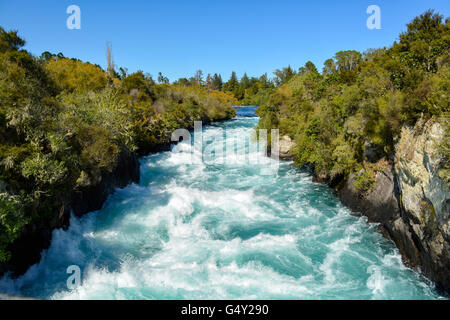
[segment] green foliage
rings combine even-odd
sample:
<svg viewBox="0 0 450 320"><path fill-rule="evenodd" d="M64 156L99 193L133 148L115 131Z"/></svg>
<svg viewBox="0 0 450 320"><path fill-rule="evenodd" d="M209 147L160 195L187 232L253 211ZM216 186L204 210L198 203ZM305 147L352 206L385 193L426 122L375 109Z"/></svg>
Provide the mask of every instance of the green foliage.
<svg viewBox="0 0 450 320"><path fill-rule="evenodd" d="M60 89L70 92L77 91L81 93L89 91L97 91L103 89L107 83L107 75L97 66L77 60L63 58L61 59L52 59L47 62L45 66L55 84L57 84Z"/></svg>
<svg viewBox="0 0 450 320"><path fill-rule="evenodd" d="M428 11L416 18L407 25L407 32L400 34L400 43L395 45L393 49L398 52L402 60L406 62L411 67L421 69L427 72L435 72L437 69L437 63L436 59L440 56L448 52L450 48L450 36L449 32L450 24L448 20L442 24L443 16L436 13L432 10Z"/></svg>
<svg viewBox="0 0 450 320"><path fill-rule="evenodd" d="M17 34L17 31L12 31L6 32L6 30L1 27L0 28L0 52L16 51L18 50L25 45L25 40L21 39Z"/></svg>
<svg viewBox="0 0 450 320"><path fill-rule="evenodd" d="M11 254L8 250L8 245L18 238L21 230L30 220L30 218L26 217L23 203L26 201L17 196L11 196L4 193L0 193L0 262L4 262L10 260Z"/></svg>
<svg viewBox="0 0 450 320"><path fill-rule="evenodd" d="M204 88L201 73L197 73L197 84L188 86L172 85L161 75L160 80L163 84L157 85L150 76L140 71L129 75L123 68L119 79L113 69L108 74L98 66L46 52L38 59L21 49L25 42L17 36L17 32L7 32L0 27L0 262L10 260L9 245L18 238L26 225L34 221L40 224L47 224L54 219L70 194L78 189L97 185L105 174L114 170L121 155L136 151L143 155L169 142L172 131L181 128L191 128L195 120L212 121L232 118L235 114L233 106L239 103L232 94ZM217 76L215 86L222 80Z"/></svg>
<svg viewBox="0 0 450 320"><path fill-rule="evenodd" d="M369 171L363 170L361 172L356 175L355 174L355 179L353 182L354 187L360 191L362 192L366 192L370 190L374 185L375 181L373 177Z"/></svg>
<svg viewBox="0 0 450 320"><path fill-rule="evenodd" d="M282 69L278 69L274 71L274 75L276 76L275 81L274 79L276 85L281 85L286 83L297 73L289 66Z"/></svg>
<svg viewBox="0 0 450 320"><path fill-rule="evenodd" d="M449 41L450 37L449 20L443 21L443 17L428 11L408 24L408 30L400 36L400 42L394 44L391 48L371 49L362 54L354 50L337 52L335 56L324 63L323 73L319 74L313 64L309 62L296 73L287 68L277 71L276 88L270 91L265 103L261 105L257 112L261 119L258 127L264 129L279 128L281 135L287 134L297 142L297 151L295 162L300 165L310 164L319 176L331 179L358 171L365 161L365 140L372 142L387 159L393 155L395 141L404 123L414 124L420 117L430 118L434 116L441 117L450 114L449 98L450 86L450 74ZM364 173L357 176L358 188L366 192L371 185L373 180ZM448 146L444 141L441 149L445 159L449 159ZM444 176L448 175L448 161L440 173Z"/></svg>
<svg viewBox="0 0 450 320"><path fill-rule="evenodd" d="M64 165L64 163L54 159L52 159L52 156L48 154L44 155L40 153L38 153L24 160L21 165L22 167L22 175L26 178L33 177L36 184L40 186L48 184L54 184L59 183L63 180L67 170Z"/></svg>

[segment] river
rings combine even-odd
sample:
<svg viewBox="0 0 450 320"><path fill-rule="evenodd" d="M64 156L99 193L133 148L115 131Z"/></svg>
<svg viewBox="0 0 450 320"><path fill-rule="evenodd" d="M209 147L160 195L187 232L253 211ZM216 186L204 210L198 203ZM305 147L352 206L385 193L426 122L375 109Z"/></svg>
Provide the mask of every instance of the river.
<svg viewBox="0 0 450 320"><path fill-rule="evenodd" d="M439 297L431 284L420 275L405 266L395 245L380 234L375 224L369 224L365 218L352 215L327 186L314 183L309 172L295 167L291 162L276 162L268 158L257 166L250 162L234 163L215 161L192 163L192 152L199 157L187 142L176 145L172 151L153 154L141 159L141 182L119 190L110 196L100 211L90 213L80 218L72 217L69 230L55 230L50 248L43 253L41 262L31 267L26 274L16 279L6 276L0 279L0 292L50 299L435 299ZM224 136L203 147L210 147L229 139L229 134L244 139L257 124L258 118L253 116L253 108L242 108L235 119L203 127L203 142ZM81 270L80 282L68 290L67 281L73 270ZM265 168L276 168L276 172L271 174L261 172Z"/></svg>

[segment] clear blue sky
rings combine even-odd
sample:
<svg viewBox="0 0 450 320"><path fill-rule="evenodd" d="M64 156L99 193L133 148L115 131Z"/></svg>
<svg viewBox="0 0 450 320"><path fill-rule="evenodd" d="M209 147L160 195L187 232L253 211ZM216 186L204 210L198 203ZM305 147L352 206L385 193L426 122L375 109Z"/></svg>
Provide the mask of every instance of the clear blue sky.
<svg viewBox="0 0 450 320"><path fill-rule="evenodd" d="M276 1L258 0L230 0L226 1L208 0L130 0L126 1L108 0L44 0L38 1L0 0L0 25L7 29L16 29L27 42L26 49L38 56L45 50L55 53L61 52L65 55L105 66L106 62L106 42L111 41L116 65L128 68L132 72L140 69L155 76L160 71L172 81L180 77L191 77L197 69L202 69L204 74L218 72L226 81L233 69L240 77L245 71L250 76L258 76L266 72L270 74L277 68L289 65L297 69L310 59L321 69L324 61L338 51L350 49L362 51L366 49L391 45L401 31L405 31L405 24L430 7L448 17L450 12L450 0L375 0L371 1L359 0L280 0ZM381 8L382 30L369 30L366 26L367 15L366 8L373 3ZM66 28L67 13L66 8L73 3L81 8L81 30L70 30Z"/></svg>

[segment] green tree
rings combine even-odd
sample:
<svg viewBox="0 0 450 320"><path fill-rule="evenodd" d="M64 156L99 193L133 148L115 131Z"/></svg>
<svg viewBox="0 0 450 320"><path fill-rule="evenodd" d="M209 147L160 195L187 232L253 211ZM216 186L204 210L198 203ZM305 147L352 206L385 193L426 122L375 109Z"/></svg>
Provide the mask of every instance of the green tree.
<svg viewBox="0 0 450 320"><path fill-rule="evenodd" d="M250 86L251 85L250 80L248 77L246 73L244 73L244 74L240 81L240 87L245 90L246 88L247 90Z"/></svg>
<svg viewBox="0 0 450 320"><path fill-rule="evenodd" d="M237 78L236 72L233 71L230 78L223 86L223 90L226 91L233 92L237 89L239 88L239 82Z"/></svg>
<svg viewBox="0 0 450 320"><path fill-rule="evenodd" d="M407 31L400 35L400 43L394 46L394 52L399 52L401 58L406 60L410 67L419 68L427 72L435 72L437 69L436 58L444 54L448 54L450 47L450 21L443 22L443 16L436 13L432 10L429 10L412 20L407 26Z"/></svg>
<svg viewBox="0 0 450 320"><path fill-rule="evenodd" d="M17 35L18 31L10 31L6 32L4 28L0 27L0 52L15 51L17 51L25 45L25 40L24 40Z"/></svg>
<svg viewBox="0 0 450 320"><path fill-rule="evenodd" d="M167 77L163 76L162 72L159 72L158 75L158 82L162 84L166 84L169 83L169 79Z"/></svg>
<svg viewBox="0 0 450 320"><path fill-rule="evenodd" d="M278 86L279 86L287 82L296 74L294 70L290 67L292 66L289 66L282 69L278 69L274 71L274 75L276 76L275 80L275 84Z"/></svg>
<svg viewBox="0 0 450 320"><path fill-rule="evenodd" d="M223 81L222 83L222 78L220 74L215 73L213 76L212 81L212 85L213 89L218 91L222 91Z"/></svg>
<svg viewBox="0 0 450 320"><path fill-rule="evenodd" d="M324 67L322 72L324 76L325 75L329 75L332 74L336 72L336 64L334 60L332 59L327 59L324 63Z"/></svg>
<svg viewBox="0 0 450 320"><path fill-rule="evenodd" d="M309 61L305 63L304 67L299 68L299 74L305 74L311 72L317 74L318 72L318 71L315 65L310 61Z"/></svg>
<svg viewBox="0 0 450 320"><path fill-rule="evenodd" d="M197 85L203 85L204 83L203 78L203 74L202 70L197 70L194 77L195 83Z"/></svg>

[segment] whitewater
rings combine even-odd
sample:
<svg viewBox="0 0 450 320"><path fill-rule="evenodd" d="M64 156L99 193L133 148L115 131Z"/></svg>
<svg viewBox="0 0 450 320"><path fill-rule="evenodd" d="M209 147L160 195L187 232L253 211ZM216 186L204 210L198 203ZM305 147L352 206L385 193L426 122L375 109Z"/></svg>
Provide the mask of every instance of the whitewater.
<svg viewBox="0 0 450 320"><path fill-rule="evenodd" d="M13 280L8 275L0 279L0 292L47 299L432 299L441 298L429 281L403 264L396 246L380 234L375 224L371 224L363 217L356 216L343 206L331 189L324 185L313 183L311 174L306 170L295 167L292 162L277 162L277 171L273 174L261 173L265 166L273 168L274 160L269 158L257 165L248 161L237 163L214 161L192 163L192 156L201 157L187 141L173 147L171 151L153 154L141 159L141 182L118 190L108 198L102 209L79 218L72 217L69 230L54 230L50 248L42 253L42 259L22 276ZM247 139L258 122L252 108L242 108L235 119L203 127L204 148L230 138L223 134L224 130L239 139ZM81 283L77 287L69 289L66 283L71 274L67 272L69 266L75 266L81 270ZM248 143L256 143L251 137Z"/></svg>

